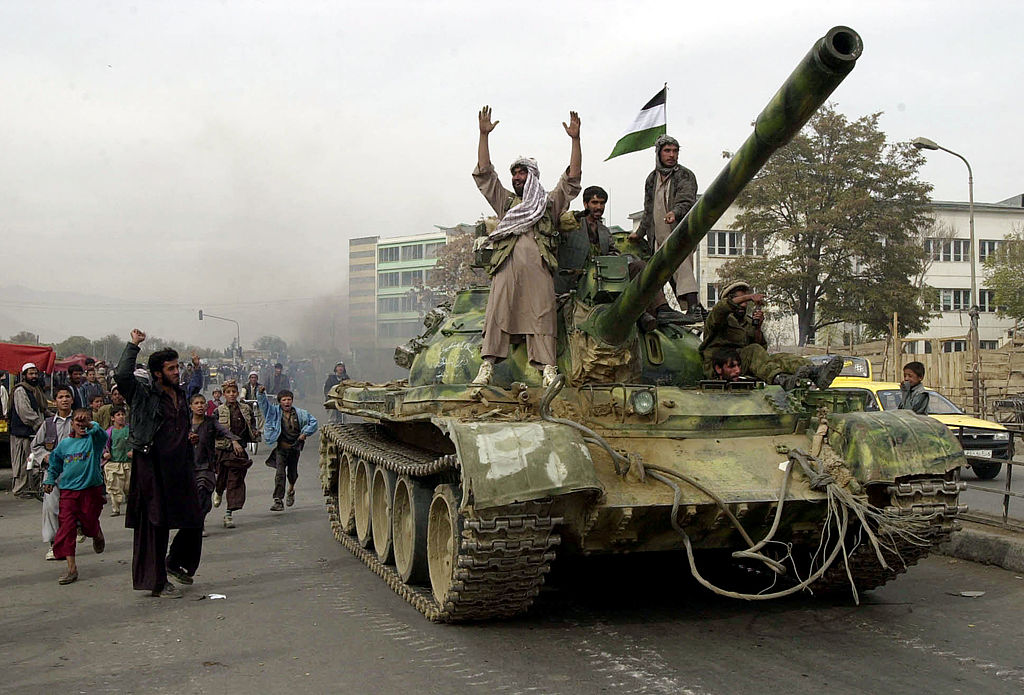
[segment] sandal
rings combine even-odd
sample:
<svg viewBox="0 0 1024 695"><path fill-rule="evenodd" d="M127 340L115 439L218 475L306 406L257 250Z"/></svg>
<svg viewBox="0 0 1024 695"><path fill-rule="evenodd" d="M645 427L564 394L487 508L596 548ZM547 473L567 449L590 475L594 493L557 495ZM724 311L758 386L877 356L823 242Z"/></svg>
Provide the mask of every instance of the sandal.
<svg viewBox="0 0 1024 695"><path fill-rule="evenodd" d="M67 572L59 577L58 582L61 585L65 585L70 584L78 580L79 575L77 571L73 572Z"/></svg>
<svg viewBox="0 0 1024 695"><path fill-rule="evenodd" d="M93 538L93 544L94 552L97 554L104 552L105 546L105 537L101 535Z"/></svg>

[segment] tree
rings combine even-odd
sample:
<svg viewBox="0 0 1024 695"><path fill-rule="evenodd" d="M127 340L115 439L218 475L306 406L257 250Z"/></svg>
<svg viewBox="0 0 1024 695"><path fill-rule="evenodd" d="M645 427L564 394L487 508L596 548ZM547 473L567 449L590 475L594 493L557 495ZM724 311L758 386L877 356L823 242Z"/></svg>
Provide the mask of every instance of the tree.
<svg viewBox="0 0 1024 695"><path fill-rule="evenodd" d="M33 345L38 344L38 338L37 334L27 331L22 331L10 337L9 342L13 343Z"/></svg>
<svg viewBox="0 0 1024 695"><path fill-rule="evenodd" d="M1009 317L1018 322L1024 320L1024 227L1017 223L1011 232L1005 236L1003 242L997 245L995 252L989 255L984 262L984 268L987 286L993 291L998 314L1003 317Z"/></svg>
<svg viewBox="0 0 1024 695"><path fill-rule="evenodd" d="M92 345L91 349L94 356L99 359L102 359L110 363L115 363L121 355L127 341L122 337L116 334L109 334L100 339L92 341Z"/></svg>
<svg viewBox="0 0 1024 695"><path fill-rule="evenodd" d="M929 312L922 300L923 288L913 283L926 259L918 237L933 224L926 207L931 186L916 176L924 158L908 143L888 143L878 126L880 112L850 121L828 103L813 116L807 127L775 155L736 200L742 210L732 227L744 234L747 249L764 249L765 255L745 255L728 261L720 271L723 283L742 278L767 293L775 309L793 313L798 318L798 343L804 346L822 326L843 322L862 323L869 337L888 333L894 311L899 312L901 332L921 332L927 327Z"/></svg>
<svg viewBox="0 0 1024 695"><path fill-rule="evenodd" d="M436 264L430 271L429 282L420 283L407 293L414 298L421 315L438 305L453 299L458 292L473 285L484 285L489 281L485 269L473 266L474 260L475 225L457 225L458 233L449 235L446 245L439 250Z"/></svg>
<svg viewBox="0 0 1024 695"><path fill-rule="evenodd" d="M78 354L90 354L92 346L92 341L86 337L78 335L72 336L57 344L55 348L58 358L66 358Z"/></svg>
<svg viewBox="0 0 1024 695"><path fill-rule="evenodd" d="M267 351L274 355L282 357L286 355L288 350L288 345L286 341L275 335L266 335L258 337L254 344L255 350L262 350Z"/></svg>

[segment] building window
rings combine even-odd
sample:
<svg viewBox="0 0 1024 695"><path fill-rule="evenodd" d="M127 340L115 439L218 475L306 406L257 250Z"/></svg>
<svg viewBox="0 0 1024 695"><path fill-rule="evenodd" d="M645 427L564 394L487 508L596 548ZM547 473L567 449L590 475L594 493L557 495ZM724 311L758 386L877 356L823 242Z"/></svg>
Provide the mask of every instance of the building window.
<svg viewBox="0 0 1024 695"><path fill-rule="evenodd" d="M970 289L940 289L941 307L941 311L967 311L970 307Z"/></svg>
<svg viewBox="0 0 1024 695"><path fill-rule="evenodd" d="M399 247L383 247L378 250L378 261L382 263L389 262L397 262L399 259Z"/></svg>
<svg viewBox="0 0 1024 695"><path fill-rule="evenodd" d="M708 235L708 244L707 249L709 255L731 256L744 255L764 255L764 249L763 240L759 239L748 240L747 236L739 232L713 232Z"/></svg>
<svg viewBox="0 0 1024 695"><path fill-rule="evenodd" d="M402 273L396 272L383 272L378 274L378 285L380 288L399 287Z"/></svg>
<svg viewBox="0 0 1024 695"><path fill-rule="evenodd" d="M378 336L383 337L406 338L412 337L420 333L422 329L422 322L418 320L413 320L409 321L393 321L382 323L378 323Z"/></svg>
<svg viewBox="0 0 1024 695"><path fill-rule="evenodd" d="M417 311L419 307L418 297L405 295L401 297L401 311L406 312L413 311Z"/></svg>
<svg viewBox="0 0 1024 695"><path fill-rule="evenodd" d="M979 260L984 263L988 257L996 253L1003 243L1001 240L979 240Z"/></svg>
<svg viewBox="0 0 1024 695"><path fill-rule="evenodd" d="M350 252L350 258L366 258L375 256L375 251L372 249L366 249L368 250L354 251Z"/></svg>
<svg viewBox="0 0 1024 695"><path fill-rule="evenodd" d="M942 343L942 351L946 353L957 352L965 352L967 349L967 340L947 340Z"/></svg>
<svg viewBox="0 0 1024 695"><path fill-rule="evenodd" d="M979 299L978 303L979 311L984 312L995 312L997 309L995 302L994 290L981 289L979 292Z"/></svg>
<svg viewBox="0 0 1024 695"><path fill-rule="evenodd" d="M350 278L350 285L368 285L373 286L375 279L372 275L370 276L359 276Z"/></svg>
<svg viewBox="0 0 1024 695"><path fill-rule="evenodd" d="M707 306L711 307L720 300L720 289L717 284L709 283L707 285Z"/></svg>
<svg viewBox="0 0 1024 695"><path fill-rule="evenodd" d="M970 244L969 240L957 239L947 241L931 238L925 240L925 250L931 261L952 262L961 262L970 260Z"/></svg>
<svg viewBox="0 0 1024 695"><path fill-rule="evenodd" d="M994 350L998 349L999 345L999 340L979 340L979 349L986 350Z"/></svg>
<svg viewBox="0 0 1024 695"><path fill-rule="evenodd" d="M440 251L446 244L445 242L431 242L424 245L424 258L429 259L437 258Z"/></svg>
<svg viewBox="0 0 1024 695"><path fill-rule="evenodd" d="M412 245L401 246L401 261L421 260L424 256L424 251L423 244L416 244Z"/></svg>
<svg viewBox="0 0 1024 695"><path fill-rule="evenodd" d="M423 280L423 270L413 270L411 271L401 271L401 286L414 286L422 284Z"/></svg>
<svg viewBox="0 0 1024 695"><path fill-rule="evenodd" d="M401 311L399 297L383 297L377 299L377 307L378 313L395 313Z"/></svg>

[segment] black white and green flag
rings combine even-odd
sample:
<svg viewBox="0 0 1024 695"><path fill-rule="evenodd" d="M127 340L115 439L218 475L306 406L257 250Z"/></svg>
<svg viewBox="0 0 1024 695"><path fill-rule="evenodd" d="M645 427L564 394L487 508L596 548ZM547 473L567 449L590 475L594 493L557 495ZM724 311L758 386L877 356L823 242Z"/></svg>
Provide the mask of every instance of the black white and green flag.
<svg viewBox="0 0 1024 695"><path fill-rule="evenodd" d="M606 161L620 155L652 147L659 136L666 134L666 101L667 85L653 97L642 109L632 124L618 141Z"/></svg>

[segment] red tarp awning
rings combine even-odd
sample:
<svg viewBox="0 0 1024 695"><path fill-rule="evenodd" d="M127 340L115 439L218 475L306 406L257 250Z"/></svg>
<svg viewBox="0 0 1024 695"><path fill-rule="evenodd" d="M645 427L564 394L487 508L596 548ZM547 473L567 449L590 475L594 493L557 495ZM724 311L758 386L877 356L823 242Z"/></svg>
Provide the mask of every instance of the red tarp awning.
<svg viewBox="0 0 1024 695"><path fill-rule="evenodd" d="M77 354L64 359L56 361L54 365L54 370L60 372L67 371L70 366L77 364L85 368L87 355L83 354Z"/></svg>
<svg viewBox="0 0 1024 695"><path fill-rule="evenodd" d="M56 355L54 349L48 346L14 344L10 343L0 343L0 370L4 370L14 374L20 373L22 365L29 362L33 363L43 372L50 373L54 370Z"/></svg>

